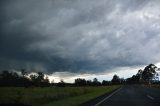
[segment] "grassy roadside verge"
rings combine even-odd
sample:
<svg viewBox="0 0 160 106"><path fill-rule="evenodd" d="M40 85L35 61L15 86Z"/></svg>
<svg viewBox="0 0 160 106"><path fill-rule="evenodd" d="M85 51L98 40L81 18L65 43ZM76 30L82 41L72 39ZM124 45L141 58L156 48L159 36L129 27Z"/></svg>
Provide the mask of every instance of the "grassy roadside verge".
<svg viewBox="0 0 160 106"><path fill-rule="evenodd" d="M76 106L81 104L87 101L97 97L104 94L105 93L110 92L120 87L121 86L115 85L117 86L113 85L115 86L108 86L102 87L98 87L92 92L85 94L73 97L72 97L65 99L53 102L51 102L47 104L43 105L44 106L54 106L52 105L57 106Z"/></svg>
<svg viewBox="0 0 160 106"><path fill-rule="evenodd" d="M82 103L108 92L112 91L118 88L120 86L116 85L112 85L114 86L95 87L47 87L41 88L37 87L33 88L12 87L1 87L0 90L0 103L15 103L31 105L36 106L76 106Z"/></svg>

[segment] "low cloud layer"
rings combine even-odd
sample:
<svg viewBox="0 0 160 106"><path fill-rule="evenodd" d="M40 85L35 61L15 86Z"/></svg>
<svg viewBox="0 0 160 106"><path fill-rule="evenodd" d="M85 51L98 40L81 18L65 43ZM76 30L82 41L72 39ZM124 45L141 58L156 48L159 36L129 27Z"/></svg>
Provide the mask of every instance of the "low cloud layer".
<svg viewBox="0 0 160 106"><path fill-rule="evenodd" d="M6 69L11 68L18 69L25 68L28 70L37 70L49 72L49 73L61 71L75 72L79 73L101 72L107 70L112 70L113 68L124 67L130 67L149 64L150 63L158 63L160 56L160 16L160 1L158 0L102 0L100 1L94 0L33 0L0 0L0 5L0 69Z"/></svg>

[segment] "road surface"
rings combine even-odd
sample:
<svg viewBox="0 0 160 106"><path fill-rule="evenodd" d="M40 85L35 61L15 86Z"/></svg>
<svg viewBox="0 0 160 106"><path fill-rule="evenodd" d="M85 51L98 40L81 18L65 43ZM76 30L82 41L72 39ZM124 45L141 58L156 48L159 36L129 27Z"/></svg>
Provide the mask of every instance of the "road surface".
<svg viewBox="0 0 160 106"><path fill-rule="evenodd" d="M160 106L160 90L158 89L156 89L146 88L140 85L126 85L121 88L115 91L110 94L107 94L92 100L85 103L80 106Z"/></svg>

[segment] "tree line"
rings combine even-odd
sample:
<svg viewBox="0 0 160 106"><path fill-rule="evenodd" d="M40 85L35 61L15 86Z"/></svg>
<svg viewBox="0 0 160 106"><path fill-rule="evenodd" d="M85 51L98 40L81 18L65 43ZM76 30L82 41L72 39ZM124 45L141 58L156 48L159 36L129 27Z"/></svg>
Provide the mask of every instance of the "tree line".
<svg viewBox="0 0 160 106"><path fill-rule="evenodd" d="M159 73L158 75L157 71L160 71L160 69L156 66L154 64L150 64L143 69L145 70L139 69L136 75L134 75L130 78L128 78L126 79L127 83L132 84L147 84L156 83L160 83L159 80Z"/></svg>
<svg viewBox="0 0 160 106"><path fill-rule="evenodd" d="M138 70L137 74L132 76L132 77L125 79L121 78L117 75L115 74L112 79L113 80L108 81L104 80L101 82L96 78L95 78L92 80L88 80L81 78L79 78L75 79L74 83L66 83L62 80L58 83L50 82L48 76L41 72L39 72L32 74L27 73L23 68L20 72L21 73L14 72L10 72L6 70L3 70L0 74L0 86L9 86L26 87L37 86L41 87L56 86L62 87L69 86L102 86L106 85L121 84L147 84L156 83L160 83L158 79L158 74L156 71L156 70L160 70L153 64L150 64L143 69L145 70L139 69L141 70Z"/></svg>
<svg viewBox="0 0 160 106"><path fill-rule="evenodd" d="M23 69L19 72L21 73L14 72L10 72L7 70L3 70L0 75L0 86L13 86L22 87L37 86L48 86L50 85L48 77L44 77L46 76L41 72L38 72L34 74L32 74L28 76L27 72Z"/></svg>

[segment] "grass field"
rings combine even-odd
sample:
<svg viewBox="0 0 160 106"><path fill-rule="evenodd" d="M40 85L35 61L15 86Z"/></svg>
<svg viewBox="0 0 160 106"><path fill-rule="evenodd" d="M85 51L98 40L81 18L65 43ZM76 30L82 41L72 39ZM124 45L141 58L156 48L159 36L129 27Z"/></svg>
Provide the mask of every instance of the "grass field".
<svg viewBox="0 0 160 106"><path fill-rule="evenodd" d="M108 92L112 91L121 86L115 85L113 86L95 87L46 87L42 88L38 87L29 88L15 87L1 87L0 90L0 103L21 103L29 105L38 106L76 106L82 103Z"/></svg>

